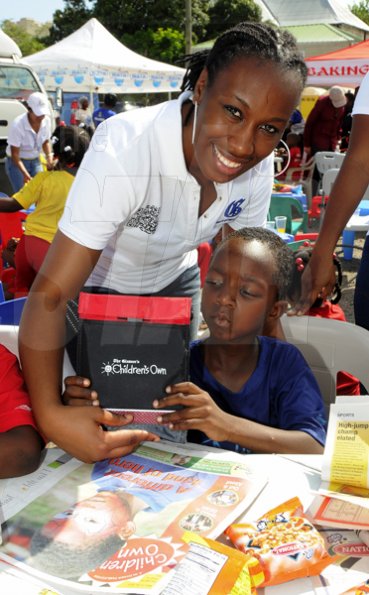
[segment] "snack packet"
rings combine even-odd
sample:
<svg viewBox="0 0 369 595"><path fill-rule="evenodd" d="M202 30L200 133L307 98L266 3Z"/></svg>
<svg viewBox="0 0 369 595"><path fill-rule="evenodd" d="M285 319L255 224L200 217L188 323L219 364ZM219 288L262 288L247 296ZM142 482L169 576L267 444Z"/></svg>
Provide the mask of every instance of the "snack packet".
<svg viewBox="0 0 369 595"><path fill-rule="evenodd" d="M341 593L341 595L365 595L369 593L369 578L368 581L357 586L351 588Z"/></svg>
<svg viewBox="0 0 369 595"><path fill-rule="evenodd" d="M186 592L192 595L256 595L256 591L252 588L248 568L248 557L233 548L191 532L185 532L183 538L189 545L189 550L175 568L171 579L163 591L161 595L173 595Z"/></svg>
<svg viewBox="0 0 369 595"><path fill-rule="evenodd" d="M258 585L262 587L273 585L300 578L319 574L327 566L333 561L326 550L324 539L304 515L302 504L298 498L293 498L268 512L254 523L231 524L225 532L236 548L258 560L264 575L263 582ZM256 586L253 582L253 573L250 567L250 573L252 584Z"/></svg>

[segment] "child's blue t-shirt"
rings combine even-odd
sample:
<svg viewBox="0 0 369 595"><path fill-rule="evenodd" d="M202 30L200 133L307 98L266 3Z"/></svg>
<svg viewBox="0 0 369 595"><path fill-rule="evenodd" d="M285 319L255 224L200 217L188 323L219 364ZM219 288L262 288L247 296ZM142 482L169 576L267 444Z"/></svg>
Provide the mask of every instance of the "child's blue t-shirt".
<svg viewBox="0 0 369 595"><path fill-rule="evenodd" d="M285 342L262 336L259 340L260 349L256 368L241 390L235 393L225 387L214 378L204 364L202 343L198 340L191 345L190 368L191 381L209 394L220 408L230 414L272 427L287 430L297 430L306 432L324 446L326 434L326 419L324 406L320 391L314 376L303 356L295 346ZM247 453L249 449L230 442L215 442L207 438L205 434L196 430L189 430L188 441Z"/></svg>

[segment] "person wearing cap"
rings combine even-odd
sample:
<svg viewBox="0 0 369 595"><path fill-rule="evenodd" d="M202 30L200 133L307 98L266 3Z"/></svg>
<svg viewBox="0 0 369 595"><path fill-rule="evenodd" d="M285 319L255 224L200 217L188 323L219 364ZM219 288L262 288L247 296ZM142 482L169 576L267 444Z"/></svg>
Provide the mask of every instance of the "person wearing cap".
<svg viewBox="0 0 369 595"><path fill-rule="evenodd" d="M54 130L51 140L55 157L53 170L39 172L33 179L12 196L0 197L0 212L14 212L24 209L28 209L32 204L36 205L33 212L28 215L25 225L25 230L15 250L15 296L19 297L27 294L40 268L56 232L59 219L63 214L65 203L76 173L90 142L90 135L84 130L75 126L59 126Z"/></svg>
<svg viewBox="0 0 369 595"><path fill-rule="evenodd" d="M33 177L43 169L40 160L40 154L42 150L46 157L48 168L53 166L53 154L50 142L51 131L50 112L48 101L46 95L40 92L34 92L28 98L26 104L27 112L15 118L10 128L8 138L8 142L6 150L6 158L5 169L14 192L18 191Z"/></svg>
<svg viewBox="0 0 369 595"><path fill-rule="evenodd" d="M102 106L97 109L93 112L93 121L96 128L102 121L103 121L117 114L112 108L116 107L117 100L117 96L113 93L106 93L104 97L104 102Z"/></svg>
<svg viewBox="0 0 369 595"><path fill-rule="evenodd" d="M308 116L305 124L304 133L304 152L307 159L320 151L335 151L341 135L342 124L345 112L345 107L347 100L344 92L342 88L338 86L332 86L327 95L319 97L312 110ZM318 185L320 177L319 173L315 167L313 178L313 194L317 194Z"/></svg>

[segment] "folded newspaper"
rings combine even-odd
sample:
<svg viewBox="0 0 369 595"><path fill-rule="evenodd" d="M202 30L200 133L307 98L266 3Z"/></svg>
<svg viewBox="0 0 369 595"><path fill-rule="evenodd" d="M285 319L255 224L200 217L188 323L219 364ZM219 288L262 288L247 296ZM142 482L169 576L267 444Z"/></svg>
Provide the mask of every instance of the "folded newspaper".
<svg viewBox="0 0 369 595"><path fill-rule="evenodd" d="M330 412L326 444L323 458L322 471L322 481L318 496L314 500L309 509L313 522L326 526L369 530L369 395L357 397L337 397L336 403L330 407Z"/></svg>
<svg viewBox="0 0 369 595"><path fill-rule="evenodd" d="M48 584L54 585L63 592L111 592L144 594L161 592L169 581L173 570L189 549L189 544L185 536L189 530L200 536L215 539L248 508L268 480L254 471L247 458L232 452L219 450L205 451L195 445L191 448L163 442L158 444L144 443L132 454L90 465L79 462L57 449L50 450L44 463L36 473L2 484L3 543L0 548L0 559Z"/></svg>

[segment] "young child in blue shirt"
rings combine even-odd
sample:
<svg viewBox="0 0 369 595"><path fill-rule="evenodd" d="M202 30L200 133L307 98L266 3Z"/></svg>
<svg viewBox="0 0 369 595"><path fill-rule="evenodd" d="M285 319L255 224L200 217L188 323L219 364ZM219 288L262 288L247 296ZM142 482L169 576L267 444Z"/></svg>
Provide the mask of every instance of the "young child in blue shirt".
<svg viewBox="0 0 369 595"><path fill-rule="evenodd" d="M153 403L156 408L183 405L182 410L159 417L159 422L168 424L173 429L188 430L188 441L244 452L322 453L325 439L326 423L322 398L314 376L300 352L295 346L261 335L266 322L278 319L286 309L286 298L294 264L294 255L285 243L274 233L262 228L244 228L229 235L217 248L210 264L202 295L202 312L209 329L209 338L192 343L190 369L191 381L168 387L168 396Z"/></svg>
<svg viewBox="0 0 369 595"><path fill-rule="evenodd" d="M266 323L279 318L287 307L287 294L294 264L294 254L274 232L261 228L244 228L230 234L216 249L210 264L202 295L202 312L209 329L209 337L191 345L190 376L192 380L167 387L167 397L153 401L154 408L182 405L182 409L169 414L158 415L158 424L168 424L171 429L188 430L188 441L235 450L239 452L284 453L322 453L325 439L326 425L323 401L316 380L297 347L273 338L261 336ZM85 388L87 398L98 405L98 394ZM89 381L85 379L72 379L66 382L88 386ZM74 387L74 396L83 395Z"/></svg>

